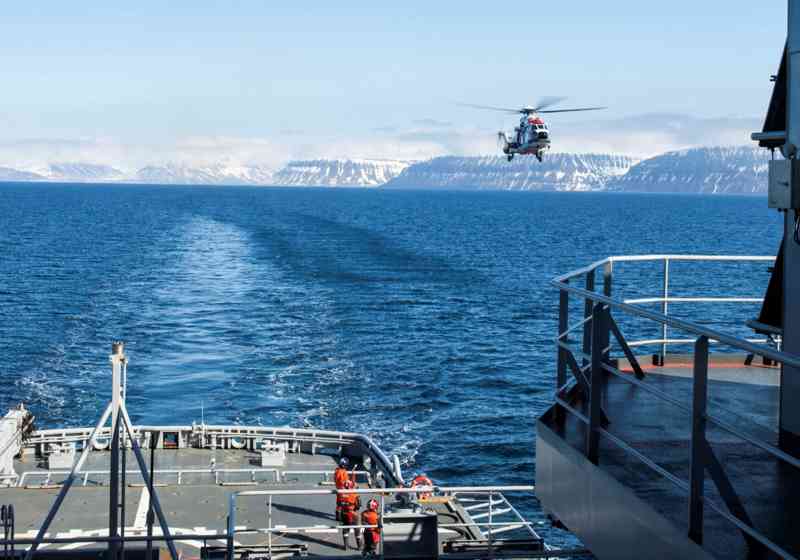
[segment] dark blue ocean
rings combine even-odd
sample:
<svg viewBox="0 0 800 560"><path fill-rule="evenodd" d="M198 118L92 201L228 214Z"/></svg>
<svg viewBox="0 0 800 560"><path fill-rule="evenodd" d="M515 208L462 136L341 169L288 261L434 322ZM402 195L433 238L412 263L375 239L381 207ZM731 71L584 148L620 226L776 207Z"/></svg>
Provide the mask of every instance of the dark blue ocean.
<svg viewBox="0 0 800 560"><path fill-rule="evenodd" d="M130 359L129 408L136 422L188 423L199 418L204 404L206 421L304 426L367 432L389 453L398 453L409 471L424 470L437 482L526 484L534 481L534 419L550 405L553 383L558 295L548 282L553 276L611 254L682 253L775 255L781 222L763 198L570 193L458 192L255 188L1 184L0 195L0 411L22 400L34 410L39 427L93 423L110 391L108 357L111 340L127 340ZM728 282L742 295L762 295L768 277L762 264L751 276L688 268L673 274L683 289ZM714 312L723 321L756 314L756 308ZM655 280L649 295L659 295Z"/></svg>

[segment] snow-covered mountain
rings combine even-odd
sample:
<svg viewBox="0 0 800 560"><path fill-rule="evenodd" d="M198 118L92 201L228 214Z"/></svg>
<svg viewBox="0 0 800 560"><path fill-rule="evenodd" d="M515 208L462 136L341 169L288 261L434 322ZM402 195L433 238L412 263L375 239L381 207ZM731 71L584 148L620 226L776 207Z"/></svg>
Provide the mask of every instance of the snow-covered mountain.
<svg viewBox="0 0 800 560"><path fill-rule="evenodd" d="M0 181L15 182L23 182L42 181L48 179L44 176L33 172L20 170L7 167L0 166Z"/></svg>
<svg viewBox="0 0 800 560"><path fill-rule="evenodd" d="M40 172L47 180L65 182L113 182L121 180L125 177L123 172L113 167L106 165L77 162L62 162L60 163L52 163L45 169Z"/></svg>
<svg viewBox="0 0 800 560"><path fill-rule="evenodd" d="M532 157L519 157L510 162L504 157L491 156L483 157L464 157L448 156L436 158L410 166L395 179L386 184L387 188L459 188L482 189L569 191L603 190L610 181L624 175L637 161L627 156L596 154L565 154L555 153L546 155L542 164Z"/></svg>
<svg viewBox="0 0 800 560"><path fill-rule="evenodd" d="M273 176L273 184L281 186L379 186L391 181L410 165L410 162L391 160L372 160L368 159L328 160L294 161L290 162Z"/></svg>
<svg viewBox="0 0 800 560"><path fill-rule="evenodd" d="M769 154L765 150L752 147L709 147L670 152L640 161L621 155L586 154L547 154L542 164L531 157L519 157L508 163L504 157L440 157L418 163L390 160L315 160L290 162L276 173L261 165L238 166L221 164L194 166L175 163L157 166L149 166L127 174L113 167L89 163L53 163L42 169L28 169L0 166L0 181L123 182L158 184L327 186L361 186L389 188L448 189L485 189L567 191L607 190L634 192L720 193L761 193L766 192Z"/></svg>
<svg viewBox="0 0 800 560"><path fill-rule="evenodd" d="M719 147L699 148L670 152L642 161L631 168L629 172L609 184L611 190L644 192L749 194L767 192L769 153L762 148L743 147Z"/></svg>
<svg viewBox="0 0 800 560"><path fill-rule="evenodd" d="M272 184L272 171L265 166L255 165L234 166L222 164L217 164L199 167L171 163L161 166L147 166L140 169L133 175L124 179L129 182L156 184L185 184L222 185L267 185Z"/></svg>

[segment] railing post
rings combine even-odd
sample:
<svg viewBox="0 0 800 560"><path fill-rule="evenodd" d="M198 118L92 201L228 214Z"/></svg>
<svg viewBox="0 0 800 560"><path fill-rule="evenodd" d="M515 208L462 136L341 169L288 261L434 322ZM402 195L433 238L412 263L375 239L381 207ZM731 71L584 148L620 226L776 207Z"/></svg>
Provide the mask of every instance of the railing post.
<svg viewBox="0 0 800 560"><path fill-rule="evenodd" d="M668 315L668 304L667 300L669 296L669 268L670 261L668 257L664 258L663 276L662 303L661 310L663 315ZM659 365L664 367L668 345L667 341L668 335L668 327L665 322L662 326L662 345Z"/></svg>
<svg viewBox="0 0 800 560"><path fill-rule="evenodd" d="M236 512L236 493L232 493L229 498L229 510L227 518L227 560L234 560L235 542Z"/></svg>
<svg viewBox="0 0 800 560"><path fill-rule="evenodd" d="M227 551L227 556L226 560L233 560L234 554L233 526L229 515L227 519L227 541L226 545ZM148 558L147 560L152 560L152 558Z"/></svg>
<svg viewBox="0 0 800 560"><path fill-rule="evenodd" d="M569 292L563 289L559 291L559 316L558 325L557 342L562 342L567 345L569 341L569 334L564 335L569 327ZM557 343L557 369L556 392L567 383L567 361L566 350ZM554 411L554 418L556 422L562 421L564 416L564 411L560 405L556 404Z"/></svg>
<svg viewBox="0 0 800 560"><path fill-rule="evenodd" d="M690 458L689 534L690 539L702 545L704 508L703 498L704 490L704 476L706 460L706 421L709 342L707 336L700 336L696 341L694 347L693 391L692 396L692 425Z"/></svg>
<svg viewBox="0 0 800 560"><path fill-rule="evenodd" d="M603 379L602 365L605 359L603 339L608 340L606 319L607 311L603 303L598 303L593 306L591 325L591 375L589 409L589 424L587 428L586 453L589 460L594 464L598 464L599 458L599 429L602 419L602 410L601 406Z"/></svg>
<svg viewBox="0 0 800 560"><path fill-rule="evenodd" d="M272 551L272 500L273 496L270 494L268 497L268 550L270 560L273 556Z"/></svg>
<svg viewBox="0 0 800 560"><path fill-rule="evenodd" d="M593 300L587 298L585 301L584 310L584 319L585 321L583 331L583 350L584 354L589 354L591 350L591 342L592 322L588 320L592 316L593 310ZM593 292L595 288L595 271L593 270L586 273L585 287L587 291ZM586 360L582 360L582 364L586 365Z"/></svg>
<svg viewBox="0 0 800 560"><path fill-rule="evenodd" d="M380 505L381 511L380 516L378 521L379 531L380 529L379 535L380 557L383 560L384 556L384 521L383 521L385 510L385 494L381 492L381 500ZM364 538L366 542L366 534L364 534Z"/></svg>
<svg viewBox="0 0 800 560"><path fill-rule="evenodd" d="M613 275L613 261L609 259L605 263L603 271L603 292L605 296L610 297L612 293Z"/></svg>
<svg viewBox="0 0 800 560"><path fill-rule="evenodd" d="M493 494L490 490L489 494L488 529L488 558L490 559L494 558L493 543L493 504L492 506L493 499Z"/></svg>
<svg viewBox="0 0 800 560"><path fill-rule="evenodd" d="M569 292L565 290L560 290L559 297L558 340L568 344L569 334L562 339L561 336L568 330L569 318ZM565 351L559 344L557 358L557 389L563 387L567 380L567 368Z"/></svg>

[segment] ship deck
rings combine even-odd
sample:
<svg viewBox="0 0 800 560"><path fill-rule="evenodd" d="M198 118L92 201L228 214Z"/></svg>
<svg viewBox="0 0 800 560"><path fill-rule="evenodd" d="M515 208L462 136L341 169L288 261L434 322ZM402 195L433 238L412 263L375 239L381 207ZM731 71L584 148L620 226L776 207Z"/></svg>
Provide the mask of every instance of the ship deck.
<svg viewBox="0 0 800 560"><path fill-rule="evenodd" d="M296 490L331 487L317 482L302 482L300 476L290 476L287 482L275 483L275 474L256 471L265 475L253 482L250 472L234 472L218 482L210 466L211 458L215 459L215 468L220 471L259 469L257 454L237 450L187 449L160 449L156 451L156 470L192 471L182 475L181 483L177 484L177 474L157 475L155 489L172 533L222 534L226 532L229 497L233 492L244 490ZM108 461L109 453L91 453L85 470L104 472L90 475L84 486L82 478L72 487L48 533L52 537L91 536L104 536L108 534ZM35 483L15 488L0 489L0 502L15 504L17 538L34 537L60 488L58 475L54 475L50 484ZM273 525L296 526L335 525L335 496L276 496L273 501ZM127 461L128 481L125 487L125 517L126 535L146 535L146 515L150 496L140 477L130 472L136 469L134 456L129 451ZM341 545L341 536L334 531L320 531L312 535L274 536L273 544L304 544L316 554L335 555L345 553ZM332 472L335 467L334 458L323 455L288 454L285 466L277 469L282 479L284 471L311 471ZM266 508L264 499L240 500L237 513L238 528L253 527L263 528L266 524ZM266 543L266 535L245 535L237 535L237 542L249 545ZM49 472L43 463L18 463L18 472ZM200 542L192 541L178 543L191 555L197 555ZM156 521L154 533L161 534ZM224 545L223 540L208 545Z"/></svg>
<svg viewBox="0 0 800 560"><path fill-rule="evenodd" d="M800 510L800 471L783 463L765 451L709 424L706 437L755 527L774 542L795 555L800 553L800 532L796 531ZM676 406L656 398L642 389L614 376L606 375L603 407L610 420L607 430L681 480L689 481L691 416ZM716 355L709 363L708 414L763 442L777 445L780 369L757 363L746 366L742 355ZM688 494L604 437L600 437L599 466L685 533L688 527ZM748 558L747 548L741 532L711 508L706 506L703 544L706 552L720 558ZM645 383L691 407L692 381L691 357L670 359L665 367L645 367ZM543 421L581 455L585 449L586 426L573 415L567 413L564 422L556 422L550 414ZM707 474L705 485L706 497L725 507L719 492ZM586 412L586 402L576 406Z"/></svg>
<svg viewBox="0 0 800 560"><path fill-rule="evenodd" d="M284 465L274 468L261 466L259 452L246 449L183 448L155 450L155 489L172 535L192 535L175 544L185 557L198 557L202 548L217 549L224 555L230 495L237 492L264 491L317 491L335 489L331 481L337 458L333 455L298 452L287 452ZM235 541L238 551L250 546L266 558L266 546L271 543L274 558L293 555L334 556L361 556L351 533L348 548L344 548L341 531L336 527L334 494L276 494L272 496L239 496L235 513ZM50 538L105 537L109 534L109 451L91 451L87 462L67 495L46 535ZM0 487L0 503L14 505L16 539L33 539L62 486L66 471L48 470L48 460L31 452L15 460L15 471L22 476L14 487ZM485 516L480 500L460 495L440 498L424 503L424 509L438 518L438 524L462 525L454 528L438 528L439 550L446 551L448 541L486 543L480 527L466 510L476 508ZM124 487L125 537L145 536L149 494L138 471L133 451L126 452L126 479ZM40 545L40 551L103 548L103 543L53 543ZM373 481L361 464L357 464L357 480L360 488L368 489ZM360 495L362 506L371 498L381 499L378 494L365 493ZM264 529L269 526L287 531L272 532L271 540ZM394 497L385 496L388 518ZM198 539L193 535L214 535L219 538ZM152 534L162 535L157 520ZM145 543L138 542L127 546L140 549ZM500 522L502 506L494 505ZM384 528L387 537L395 527ZM145 460L149 461L149 450L144 449ZM164 550L164 542L154 544ZM376 484L382 486L387 481L379 480ZM268 505L270 498L272 506L270 515Z"/></svg>

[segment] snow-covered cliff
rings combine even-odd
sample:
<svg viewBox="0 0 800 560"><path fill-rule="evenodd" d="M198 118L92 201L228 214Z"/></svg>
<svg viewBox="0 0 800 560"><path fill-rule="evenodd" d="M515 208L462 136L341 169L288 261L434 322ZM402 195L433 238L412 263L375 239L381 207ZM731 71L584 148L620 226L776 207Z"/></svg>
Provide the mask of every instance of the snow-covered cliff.
<svg viewBox="0 0 800 560"><path fill-rule="evenodd" d="M769 154L765 150L752 147L709 147L670 152L640 161L621 155L548 153L541 164L532 157L518 157L509 163L503 156L469 157L444 156L417 163L407 161L355 159L292 161L274 173L266 166L216 164L193 166L175 163L145 167L127 174L111 166L88 163L53 163L39 170L0 165L0 181L121 182L164 184L314 186L338 186L422 189L488 189L546 191L574 191L607 190L635 192L718 193L762 193L766 192Z"/></svg>
<svg viewBox="0 0 800 560"><path fill-rule="evenodd" d="M43 181L47 179L46 177L40 174L28 171L20 170L12 168L0 166L0 181L13 182L24 182Z"/></svg>
<svg viewBox="0 0 800 560"><path fill-rule="evenodd" d="M627 156L596 154L565 154L555 153L546 155L542 164L532 157L518 157L509 163L505 157L465 157L445 156L412 165L396 178L388 183L385 187L408 188L460 188L483 189L569 191L603 190L610 181L624 175L637 161Z"/></svg>
<svg viewBox="0 0 800 560"><path fill-rule="evenodd" d="M116 168L107 165L76 162L60 162L50 164L48 167L40 172L47 180L63 182L115 182L124 179L124 173Z"/></svg>
<svg viewBox="0 0 800 560"><path fill-rule="evenodd" d="M766 150L753 147L708 147L669 152L640 162L631 168L629 172L608 184L611 190L643 192L695 193L717 193L740 194L765 193L767 188L769 154Z"/></svg>
<svg viewBox="0 0 800 560"><path fill-rule="evenodd" d="M267 185L272 184L272 174L270 169L264 166L254 165L235 166L222 164L195 167L179 164L168 164L161 166L147 166L140 169L131 177L126 178L127 181L133 182L155 184L193 184L216 185Z"/></svg>
<svg viewBox="0 0 800 560"><path fill-rule="evenodd" d="M273 184L279 186L379 186L391 181L410 165L409 162L390 160L351 159L345 160L322 160L292 161L273 175Z"/></svg>

